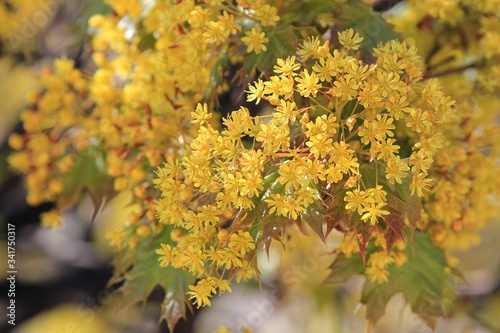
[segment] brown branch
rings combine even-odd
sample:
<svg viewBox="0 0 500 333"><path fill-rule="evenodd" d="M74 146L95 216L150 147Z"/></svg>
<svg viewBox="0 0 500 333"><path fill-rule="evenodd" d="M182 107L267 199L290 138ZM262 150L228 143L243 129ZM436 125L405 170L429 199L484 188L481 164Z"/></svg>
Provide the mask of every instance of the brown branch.
<svg viewBox="0 0 500 333"><path fill-rule="evenodd" d="M440 77L445 76L451 74L458 73L470 68L479 68L480 66L476 63L472 63L467 65L459 67L453 68L436 73L431 73L427 70L424 74L424 79Z"/></svg>

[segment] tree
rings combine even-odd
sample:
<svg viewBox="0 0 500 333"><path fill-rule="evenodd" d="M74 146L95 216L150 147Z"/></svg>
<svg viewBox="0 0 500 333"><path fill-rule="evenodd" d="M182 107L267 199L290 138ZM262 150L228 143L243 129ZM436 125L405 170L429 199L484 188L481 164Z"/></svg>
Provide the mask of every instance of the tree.
<svg viewBox="0 0 500 333"><path fill-rule="evenodd" d="M25 176L29 203L55 202L57 208L41 217L44 226L60 227L60 212L73 207L85 191L93 197L96 215L101 205L120 192L131 191L138 206L120 230L109 230L108 240L116 249L114 282L123 282L121 290L131 303L144 301L158 284L166 291L161 316L172 328L191 305L210 306L213 294L231 291L231 285L258 277L257 253L273 243L296 237L297 229L310 230L323 240L332 232L344 234L342 243L331 255L333 260L327 282L340 284L356 274L366 276L361 302L367 305L367 316L372 326L383 315L385 305L394 294L402 292L414 311L432 327L451 297L450 275L459 275L451 250L464 250L478 241L477 231L498 213L499 180L498 145L500 12L494 1L404 1L399 3L364 1L156 1L145 7L140 1L112 1L89 19L91 55L97 69L89 71L62 57L40 75L44 89L29 96L30 106L22 114L24 133L11 135L8 142L15 151L9 158L10 165ZM16 15L17 7L1 6L6 15ZM13 34L1 34L6 41Z"/></svg>

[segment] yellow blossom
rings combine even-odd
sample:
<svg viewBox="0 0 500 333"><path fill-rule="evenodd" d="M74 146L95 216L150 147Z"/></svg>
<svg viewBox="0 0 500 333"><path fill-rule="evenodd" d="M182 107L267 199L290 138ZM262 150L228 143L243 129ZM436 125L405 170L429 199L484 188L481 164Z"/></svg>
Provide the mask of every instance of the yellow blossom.
<svg viewBox="0 0 500 333"><path fill-rule="evenodd" d="M363 41L363 37L359 37L361 36L357 33L354 33L354 29L349 29L345 31L343 31L338 33L339 42L345 47L348 49L356 50L360 47L360 43Z"/></svg>
<svg viewBox="0 0 500 333"><path fill-rule="evenodd" d="M41 222L42 226L47 228L54 229L60 228L63 227L63 220L61 215L59 211L55 210L52 210L41 214L40 219L41 217Z"/></svg>
<svg viewBox="0 0 500 333"><path fill-rule="evenodd" d="M269 40L265 37L265 33L261 31L260 27L256 29L252 27L251 31L248 31L245 33L246 37L243 37L242 40L247 46L247 52L249 53L253 51L257 54L267 50L267 48L265 45Z"/></svg>

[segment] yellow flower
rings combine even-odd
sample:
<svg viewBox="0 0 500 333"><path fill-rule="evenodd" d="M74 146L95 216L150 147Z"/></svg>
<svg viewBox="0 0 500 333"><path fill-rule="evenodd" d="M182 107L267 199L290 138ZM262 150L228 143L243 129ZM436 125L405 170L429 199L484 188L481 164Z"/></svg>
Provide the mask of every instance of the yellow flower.
<svg viewBox="0 0 500 333"><path fill-rule="evenodd" d="M395 157L389 159L387 163L386 172L387 172L386 177L392 185L395 181L399 184L403 183L402 182L401 178L405 178L407 175L408 170L409 172L409 168L406 162L401 160L400 156L393 156Z"/></svg>
<svg viewBox="0 0 500 333"><path fill-rule="evenodd" d="M252 278L256 275L256 271L252 268L246 265L245 265L237 271L236 276L236 282L239 283L242 281L247 281L247 280Z"/></svg>
<svg viewBox="0 0 500 333"><path fill-rule="evenodd" d="M368 266L365 271L366 274L371 283L376 283L380 284L388 281L389 272L387 269L388 266L392 264L394 260L391 255L387 253L387 252L384 248L383 250L375 252L371 254L368 260Z"/></svg>
<svg viewBox="0 0 500 333"><path fill-rule="evenodd" d="M20 150L23 148L24 144L25 141L23 136L17 133L14 133L9 136L8 141L10 147L15 150Z"/></svg>
<svg viewBox="0 0 500 333"><path fill-rule="evenodd" d="M300 73L300 77L294 78L298 83L297 87L299 92L301 96L308 97L311 95L314 97L316 97L318 91L321 87L321 84L318 84L319 80L315 72L310 73L306 70L304 70Z"/></svg>
<svg viewBox="0 0 500 333"><path fill-rule="evenodd" d="M410 184L411 194L413 195L415 191L419 197L423 197L424 191L427 191L429 186L433 179L429 179L427 173L421 172L418 173L415 173L412 178L412 183Z"/></svg>
<svg viewBox="0 0 500 333"><path fill-rule="evenodd" d="M265 37L265 33L261 31L260 27L256 29L252 27L252 30L245 33L246 36L242 38L242 40L247 46L247 52L249 53L253 51L257 54L261 53L261 51L266 51L267 47L263 44L269 42L268 38Z"/></svg>
<svg viewBox="0 0 500 333"><path fill-rule="evenodd" d="M223 11L223 15L219 15L218 17L219 21L224 28L225 29L231 34L236 34L238 30L239 32L242 28L237 24L235 23L235 19L234 15L231 15L226 12L228 11Z"/></svg>
<svg viewBox="0 0 500 333"><path fill-rule="evenodd" d="M203 105L199 103L196 108L194 112L191 112L191 114L192 122L196 124L202 125L206 123L212 116L212 114L208 112L208 107L206 103L203 104Z"/></svg>
<svg viewBox="0 0 500 333"><path fill-rule="evenodd" d="M296 57L294 56L290 56L292 57L287 57L284 61L282 58L278 58L277 61L277 65L274 66L274 71L275 73L284 75L289 76L294 76L298 75L294 72L300 69L300 64L296 63Z"/></svg>
<svg viewBox="0 0 500 333"><path fill-rule="evenodd" d="M356 82L348 75L344 76L339 76L335 82L334 80L334 86L329 91L330 94L334 96L339 97L343 100L346 101L356 98L358 91L358 86Z"/></svg>
<svg viewBox="0 0 500 333"><path fill-rule="evenodd" d="M356 189L352 191L347 191L344 199L347 203L345 208L352 211L356 211L360 214L362 214L363 210L368 206L373 203L373 199L369 196L367 192L358 190L360 189Z"/></svg>
<svg viewBox="0 0 500 333"><path fill-rule="evenodd" d="M403 265L407 262L408 258L407 254L404 252L397 251L394 255L394 264L398 267L402 266Z"/></svg>
<svg viewBox="0 0 500 333"><path fill-rule="evenodd" d="M316 37L309 37L300 45L300 49L296 53L301 56L302 60L305 61L311 57L315 57L318 51L320 44L318 37L314 36Z"/></svg>
<svg viewBox="0 0 500 333"><path fill-rule="evenodd" d="M265 4L265 5L258 7L255 11L255 16L257 20L259 20L263 27L264 26L275 26L279 20L279 16L277 14L276 16L277 10L275 7L270 6L269 4Z"/></svg>
<svg viewBox="0 0 500 333"><path fill-rule="evenodd" d="M210 306L211 302L209 298L216 292L216 282L212 279L202 279L194 286L189 286L191 291L187 292L188 295L191 295L190 299L194 299L194 301L198 308L202 306Z"/></svg>
<svg viewBox="0 0 500 333"><path fill-rule="evenodd" d="M242 153L241 165L243 166L242 171L247 172L256 172L254 171L262 172L264 168L264 164L266 159L262 154L262 150L258 149L259 150L251 150Z"/></svg>
<svg viewBox="0 0 500 333"><path fill-rule="evenodd" d="M42 226L47 228L54 229L60 228L63 226L63 222L62 217L60 212L54 209L52 210L41 214L41 224Z"/></svg>
<svg viewBox="0 0 500 333"><path fill-rule="evenodd" d="M363 36L362 38L358 33L354 34L354 30L352 28L338 33L339 42L347 49L357 50L360 46L360 44L363 40Z"/></svg>
<svg viewBox="0 0 500 333"><path fill-rule="evenodd" d="M226 248L220 250L222 259L222 262L226 269L230 269L238 267L243 267L243 265L240 254L231 249Z"/></svg>
<svg viewBox="0 0 500 333"><path fill-rule="evenodd" d="M365 209L365 213L362 215L361 219L365 222L369 220L372 225L376 224L379 217L383 217L385 215L389 215L388 211L382 209L385 205L384 201L379 203L371 203L369 207Z"/></svg>
<svg viewBox="0 0 500 333"><path fill-rule="evenodd" d="M193 10L189 13L188 23L194 28L198 28L210 21L210 18L211 12L209 9L200 7L201 6L195 6Z"/></svg>
<svg viewBox="0 0 500 333"><path fill-rule="evenodd" d="M375 138L381 141L388 137L393 137L394 135L393 131L396 127L393 123L394 119L386 114L382 115L378 114L376 118L377 119L372 122L372 128Z"/></svg>
<svg viewBox="0 0 500 333"><path fill-rule="evenodd" d="M277 215L281 215L286 216L286 211L284 208L286 197L281 195L282 194L274 194L274 193L270 195L270 198L264 200L270 207L269 213L271 214L275 212L276 212Z"/></svg>
<svg viewBox="0 0 500 333"><path fill-rule="evenodd" d="M356 233L350 232L351 233L346 233L343 239L342 243L339 248L338 251L342 252L347 258L350 258L354 253L358 253L359 251L359 244L356 235Z"/></svg>
<svg viewBox="0 0 500 333"><path fill-rule="evenodd" d="M228 38L230 34L230 30L227 30L220 21L210 21L205 29L204 38L205 36L205 41L209 43L214 43L218 45L222 43Z"/></svg>
<svg viewBox="0 0 500 333"><path fill-rule="evenodd" d="M389 272L387 269L374 266L368 266L365 271L366 274L370 282L373 283L381 284L389 281Z"/></svg>
<svg viewBox="0 0 500 333"><path fill-rule="evenodd" d="M138 227L136 231L137 235L142 236L146 236L150 234L151 232L151 228L147 225L143 224Z"/></svg>
<svg viewBox="0 0 500 333"><path fill-rule="evenodd" d="M124 237L123 230L112 229L108 229L107 228L105 237L108 242L110 245L119 249L123 246L124 242Z"/></svg>
<svg viewBox="0 0 500 333"><path fill-rule="evenodd" d="M172 259L172 248L170 245L161 243L161 249L156 249L156 253L160 255L160 258L158 258L158 261L160 261L160 267L165 267L169 265Z"/></svg>
<svg viewBox="0 0 500 333"><path fill-rule="evenodd" d="M304 208L300 199L301 198L297 199L293 197L289 196L288 196L285 201L283 209L284 210L286 215L294 220L298 219L298 214L304 212Z"/></svg>
<svg viewBox="0 0 500 333"><path fill-rule="evenodd" d="M260 104L259 103L261 99L264 95L264 82L260 79L258 79L257 82L253 83L256 85L253 85L249 84L249 90L246 92L248 93L247 97L247 101L250 102L256 100L256 104Z"/></svg>
<svg viewBox="0 0 500 333"><path fill-rule="evenodd" d="M321 158L325 157L330 154L333 150L333 145L332 147L333 140L325 135L323 134L318 134L308 139L310 140L306 142L306 146L311 147L311 152L315 158Z"/></svg>
<svg viewBox="0 0 500 333"><path fill-rule="evenodd" d="M27 151L20 151L22 152L17 152L12 154L8 157L8 161L11 167L20 172L27 172L30 168L31 165L30 156Z"/></svg>

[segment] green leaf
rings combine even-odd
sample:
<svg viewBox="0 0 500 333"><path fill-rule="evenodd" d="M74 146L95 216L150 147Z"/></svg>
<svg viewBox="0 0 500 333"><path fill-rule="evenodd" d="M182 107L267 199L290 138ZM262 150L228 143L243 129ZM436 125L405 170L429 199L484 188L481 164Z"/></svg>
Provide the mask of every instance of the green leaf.
<svg viewBox="0 0 500 333"><path fill-rule="evenodd" d="M88 20L94 15L100 14L104 15L113 13L111 7L102 0L95 0L91 1L85 1L83 7L76 24L72 26L74 36L78 43L80 43L88 37Z"/></svg>
<svg viewBox="0 0 500 333"><path fill-rule="evenodd" d="M57 204L60 209L73 206L81 197L83 191L85 191L91 196L94 206L93 220L102 207L104 203L112 199L117 194L113 189L113 178L107 175L104 159L104 155L100 150L93 148L89 148L80 155L73 168L69 173L64 176L64 190L57 202Z"/></svg>
<svg viewBox="0 0 500 333"><path fill-rule="evenodd" d="M184 294L177 292L170 291L165 293L166 294L161 306L160 316L160 320L165 320L170 332L174 332L174 327L181 318L185 318L186 310L186 304L191 308L191 304L185 298Z"/></svg>
<svg viewBox="0 0 500 333"><path fill-rule="evenodd" d="M258 54L252 53L246 55L243 63L243 67L237 75L245 88L254 77L255 77L256 71L270 75L277 59L291 55L295 53L297 46L297 39L290 24L283 23L268 31L264 31L269 41L266 44L267 50Z"/></svg>
<svg viewBox="0 0 500 333"><path fill-rule="evenodd" d="M137 46L139 50L139 51L143 52L154 48L156 43L157 39L155 38L153 33L148 33L142 32L138 35L140 39Z"/></svg>
<svg viewBox="0 0 500 333"><path fill-rule="evenodd" d="M230 68L228 59L227 52L221 51L219 55L218 59L212 67L210 74L210 79L209 84L205 90L204 95L204 100L212 100L217 101L217 85L221 84L224 80L224 72Z"/></svg>
<svg viewBox="0 0 500 333"><path fill-rule="evenodd" d="M406 251L409 260L401 267L393 266L389 268L389 282L378 284L367 281L364 286L361 300L367 307L367 319L374 324L385 314L385 306L392 296L399 292L403 294L414 312L424 320L430 327L435 328L436 319L444 314L444 306L452 301L450 295L453 295L449 281L450 276L448 272L447 263L443 252L434 245L427 234L416 233L414 237L414 247L407 246Z"/></svg>
<svg viewBox="0 0 500 333"><path fill-rule="evenodd" d="M282 7L280 13L281 20L286 22L295 21L299 24L303 26L309 25L313 24L318 15L327 13L331 13L342 5L330 0L304 0L302 1L286 1L282 3Z"/></svg>
<svg viewBox="0 0 500 333"><path fill-rule="evenodd" d="M337 22L338 31L342 31L347 29L352 28L364 38L360 48L367 63L373 62L372 50L380 43L384 43L395 39L399 39L399 35L385 22L379 13L374 11L370 5L360 0L356 0L354 1L350 1L348 6L344 6L337 17Z"/></svg>
<svg viewBox="0 0 500 333"><path fill-rule="evenodd" d="M145 302L153 290L158 286L162 288L165 292L165 297L161 306L160 318L166 321L171 332L179 319L185 317L187 307L192 307L186 296L190 284L194 283L195 279L189 272L171 267L160 268L158 260L159 256L155 251L161 247L161 243L174 245L174 243L170 238L170 233L173 227L169 226L164 228L161 234L150 238L142 238L138 247L134 250L125 250L117 254L114 264L115 270L115 275L111 282L114 283L124 280L124 284L120 289L124 297L125 306L128 307L140 302Z"/></svg>
<svg viewBox="0 0 500 333"><path fill-rule="evenodd" d="M331 271L329 275L322 284L326 284L330 283L334 284L347 282L350 278L356 275L362 275L364 268L364 264L360 256L354 255L348 258L342 253L336 256L334 261L329 268Z"/></svg>
<svg viewBox="0 0 500 333"><path fill-rule="evenodd" d="M262 186L263 188L259 195L252 198L252 201L254 205L254 208L250 210L245 218L244 223L256 225L260 222L267 207L267 205L263 200L270 196L270 195L276 187L280 185L277 181L279 175L277 166L273 166L267 170L265 175L263 177ZM253 234L254 240L257 235Z"/></svg>

